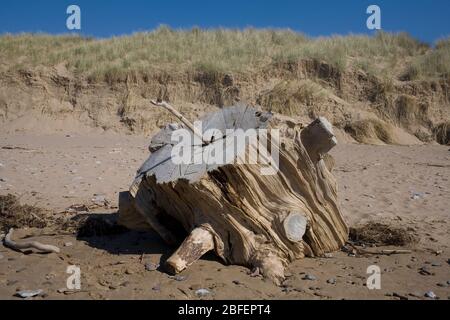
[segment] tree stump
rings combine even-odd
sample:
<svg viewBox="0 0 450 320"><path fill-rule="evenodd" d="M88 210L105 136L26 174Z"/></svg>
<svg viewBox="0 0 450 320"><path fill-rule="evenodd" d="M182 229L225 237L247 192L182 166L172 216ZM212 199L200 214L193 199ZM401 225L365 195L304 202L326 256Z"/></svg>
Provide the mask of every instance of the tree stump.
<svg viewBox="0 0 450 320"><path fill-rule="evenodd" d="M338 206L336 181L331 172L333 160L327 153L337 142L329 122L320 117L305 128L290 122L275 121L270 113L264 113L247 106L240 105L207 115L203 120L202 134L206 135L208 129L215 128L218 133L206 139L212 143L206 145L201 141L202 148L213 147L218 144L226 145L225 139L231 135L225 129L269 129L279 129L278 136L268 133L276 144L270 144L269 152L278 152L279 158L277 169L273 174L261 174L264 166L259 163L228 163L221 165L204 163L200 164L176 165L171 162L171 153L175 143L170 138L173 132L183 127L183 124L170 124L154 136L150 145L151 155L139 170L137 176L130 189L130 197L122 196L119 215L125 226L136 228L135 219L126 218L137 214L169 244L175 244L180 237L184 240L179 248L166 262L168 270L174 273L181 272L208 251L212 250L227 264L236 264L258 269L266 277L280 284L284 278L284 270L289 262L307 256L314 257L340 249L348 238L348 229ZM246 152L238 149L238 153Z"/></svg>

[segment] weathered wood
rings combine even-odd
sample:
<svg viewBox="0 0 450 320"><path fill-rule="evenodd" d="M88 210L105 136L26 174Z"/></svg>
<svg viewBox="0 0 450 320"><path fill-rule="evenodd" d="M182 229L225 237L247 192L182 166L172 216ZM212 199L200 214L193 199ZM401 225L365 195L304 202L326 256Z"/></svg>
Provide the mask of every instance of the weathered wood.
<svg viewBox="0 0 450 320"><path fill-rule="evenodd" d="M316 161L337 145L337 140L333 133L332 126L328 121L328 120L322 117L320 117L317 119L301 132L301 136L302 142L305 147L313 160Z"/></svg>
<svg viewBox="0 0 450 320"><path fill-rule="evenodd" d="M6 235L3 241L5 246L10 248L14 250L35 249L43 253L59 253L60 251L61 250L57 247L52 245L43 244L39 242L35 241L29 241L17 242L12 240L12 237L14 229L12 227Z"/></svg>
<svg viewBox="0 0 450 320"><path fill-rule="evenodd" d="M184 241L176 252L166 261L166 265L169 271L174 274L179 273L196 261L207 252L214 248L214 243L213 236L207 229L200 227L194 229Z"/></svg>
<svg viewBox="0 0 450 320"><path fill-rule="evenodd" d="M207 144L210 142L203 138L202 132L201 132L186 118L174 108L171 105L164 101L160 102L151 99L151 103L157 106L160 106L164 108L170 112L176 117L184 124L199 138L203 141L203 143Z"/></svg>
<svg viewBox="0 0 450 320"><path fill-rule="evenodd" d="M209 166L205 164L189 165L185 168L176 167L175 174L168 155L172 145L166 145L153 153L139 171L130 191L134 197L137 210L164 239L173 239L180 236L179 228L191 233L168 263L173 272L179 272L197 259L205 252L212 249L225 263L243 265L260 270L262 274L279 284L284 279L284 269L289 262L307 256L319 256L339 249L347 240L348 230L338 206L336 181L330 171L333 163L331 155L326 153L337 143L327 119L319 119L306 128L292 123L277 123L277 128L272 128L270 115L246 106L237 106L220 111L225 124L219 128L259 128L280 129L279 143L271 146L271 151L279 152L279 166L273 175L261 175L262 164L236 164L231 162L224 165ZM221 117L214 114L205 116L217 125ZM207 148L226 141L229 137L225 136L212 142ZM202 239L203 244L194 250L193 239ZM180 254L191 258L179 259ZM164 219L172 222L163 224Z"/></svg>
<svg viewBox="0 0 450 320"><path fill-rule="evenodd" d="M293 242L301 242L306 231L307 225L307 218L303 215L297 212L293 212L288 215L285 219L283 223L285 234L288 239Z"/></svg>

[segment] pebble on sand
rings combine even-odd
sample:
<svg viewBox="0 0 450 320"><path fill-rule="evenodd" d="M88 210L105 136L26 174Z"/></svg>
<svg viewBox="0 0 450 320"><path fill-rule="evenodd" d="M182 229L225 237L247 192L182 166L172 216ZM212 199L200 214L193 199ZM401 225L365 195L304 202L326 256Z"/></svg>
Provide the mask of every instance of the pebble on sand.
<svg viewBox="0 0 450 320"><path fill-rule="evenodd" d="M152 287L153 292L154 291L160 291L161 289L161 288L160 284L158 284Z"/></svg>
<svg viewBox="0 0 450 320"><path fill-rule="evenodd" d="M335 278L331 278L327 280L327 283L332 284L336 284L336 279Z"/></svg>
<svg viewBox="0 0 450 320"><path fill-rule="evenodd" d="M175 276L169 276L169 278L177 281L185 281L187 278L187 276L184 276L179 275Z"/></svg>
<svg viewBox="0 0 450 320"><path fill-rule="evenodd" d="M301 279L306 280L308 280L313 281L317 279L318 278L313 275L307 274Z"/></svg>
<svg viewBox="0 0 450 320"><path fill-rule="evenodd" d="M424 266L419 269L419 273L422 275L434 275L433 271L432 273L429 267L428 266Z"/></svg>
<svg viewBox="0 0 450 320"><path fill-rule="evenodd" d="M147 262L149 263L145 263L145 270L148 271L154 271L158 269L160 265L158 264L157 264L151 262Z"/></svg>
<svg viewBox="0 0 450 320"><path fill-rule="evenodd" d="M413 192L411 198L411 199L416 200L424 197L425 194L422 192Z"/></svg>
<svg viewBox="0 0 450 320"><path fill-rule="evenodd" d="M202 288L195 291L196 296L200 297L204 297L209 295L211 292L207 289Z"/></svg>
<svg viewBox="0 0 450 320"><path fill-rule="evenodd" d="M425 297L432 299L436 299L437 298L436 294L432 291L429 291L425 293Z"/></svg>
<svg viewBox="0 0 450 320"><path fill-rule="evenodd" d="M43 290L42 289L38 289L36 290L25 290L19 291L15 293L15 296L22 298L29 298L38 296L43 294Z"/></svg>
<svg viewBox="0 0 450 320"><path fill-rule="evenodd" d="M442 264L437 262L434 262L430 264L434 267L438 267L442 266Z"/></svg>

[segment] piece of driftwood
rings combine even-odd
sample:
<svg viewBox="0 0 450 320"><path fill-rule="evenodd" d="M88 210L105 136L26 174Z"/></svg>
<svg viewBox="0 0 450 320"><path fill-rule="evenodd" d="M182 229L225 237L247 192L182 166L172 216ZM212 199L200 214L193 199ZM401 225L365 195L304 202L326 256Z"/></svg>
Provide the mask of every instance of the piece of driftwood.
<svg viewBox="0 0 450 320"><path fill-rule="evenodd" d="M347 243L351 248L353 253L363 256L366 255L383 255L404 254L411 254L413 250L405 249L391 249L373 250L369 250L362 248L357 247L351 243Z"/></svg>
<svg viewBox="0 0 450 320"><path fill-rule="evenodd" d="M201 132L186 118L173 107L169 104L168 103L163 101L159 102L155 100L151 100L151 103L155 105L155 106L159 106L164 108L170 112L175 116L192 131L195 135L201 139L204 144L208 144L210 142L206 140L205 140Z"/></svg>
<svg viewBox="0 0 450 320"><path fill-rule="evenodd" d="M18 242L12 240L12 235L14 230L12 227L6 235L3 241L5 246L10 248L14 250L35 249L43 253L59 253L60 251L61 250L57 247L52 245L43 244L39 242L36 241Z"/></svg>
<svg viewBox="0 0 450 320"><path fill-rule="evenodd" d="M339 249L348 239L348 228L342 217L337 200L337 185L331 170L334 162L327 152L337 143L327 119L319 118L305 128L274 119L270 113L265 113L244 105L237 105L203 117L202 137L213 142L202 148L212 148L220 144L228 149L227 140L232 134L226 129L279 129L278 135L270 131L271 140L277 142L271 145L268 151L279 154L279 165L272 174L261 174L267 166L260 163L239 163L229 162L221 165L204 163L175 165L171 159L171 152L174 145L170 138L172 133L184 124L170 124L155 135L150 144L151 155L139 170L130 190L129 196L122 196L121 208L128 208L119 212L119 219L126 226L133 226L131 219L126 218L134 208L141 218L167 242L171 244L181 240L182 244L165 263L169 271L177 273L188 267L209 250L213 250L225 263L243 265L260 272L279 285L284 278L284 269L290 261L308 256L320 256ZM214 127L218 133L211 140L205 132Z"/></svg>

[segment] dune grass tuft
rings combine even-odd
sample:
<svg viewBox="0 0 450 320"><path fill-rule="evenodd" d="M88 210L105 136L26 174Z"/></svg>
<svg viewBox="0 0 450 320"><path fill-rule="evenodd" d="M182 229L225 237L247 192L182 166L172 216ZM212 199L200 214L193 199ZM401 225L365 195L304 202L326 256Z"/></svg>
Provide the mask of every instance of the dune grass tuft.
<svg viewBox="0 0 450 320"><path fill-rule="evenodd" d="M354 66L376 73L383 74L402 68L405 74L412 78L429 77L438 77L448 73L450 66L448 39L442 41L433 49L404 33L394 34L380 32L374 36L360 35L338 36L311 38L291 30L263 29L254 29L250 28L242 30L224 29L215 29L207 30L196 28L188 30L174 30L166 26L161 26L153 31L137 33L132 35L102 39L89 38L73 35L64 35L56 36L41 34L0 35L0 61L10 69L17 69L40 65L53 66L63 63L72 71L95 80L104 80L113 81L124 78L130 74L149 74L157 72L179 72L194 71L242 73L253 72L273 63L295 61L302 59L316 59L328 63L341 70ZM402 66L410 61L410 65Z"/></svg>

